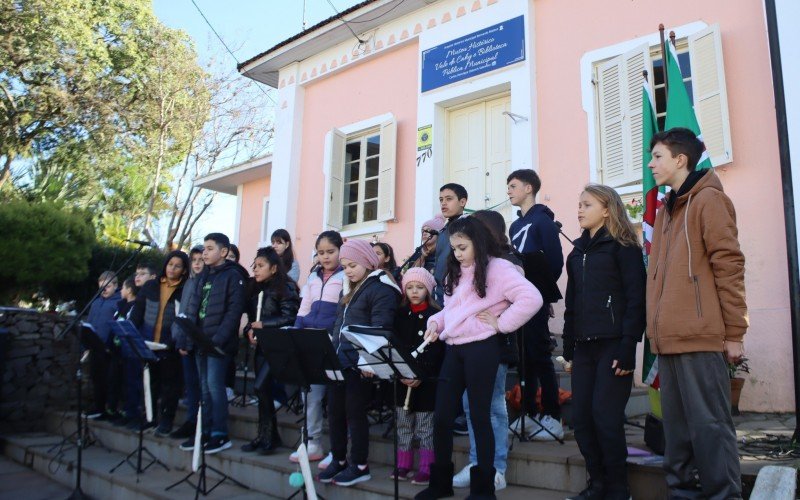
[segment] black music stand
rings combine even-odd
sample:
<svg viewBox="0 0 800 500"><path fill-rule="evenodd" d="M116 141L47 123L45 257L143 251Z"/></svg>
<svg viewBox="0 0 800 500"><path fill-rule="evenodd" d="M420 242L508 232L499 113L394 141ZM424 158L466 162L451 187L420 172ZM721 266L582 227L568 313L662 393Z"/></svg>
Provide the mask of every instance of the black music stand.
<svg viewBox="0 0 800 500"><path fill-rule="evenodd" d="M48 450L48 454L58 449L57 455L61 455L74 447L79 446L84 450L97 442L101 447L105 447L89 428L87 416L82 414L82 371L81 366L86 360L85 356L80 358L77 368L76 376L78 383L77 401L79 418L77 422L77 429ZM97 333L92 324L81 322L74 326L79 330L78 336L80 345L89 351L89 356L108 356L110 351L107 344Z"/></svg>
<svg viewBox="0 0 800 500"><path fill-rule="evenodd" d="M333 381L340 381L344 380L338 358L326 329L304 329L282 328L280 329L254 329L258 342L258 346L265 358L266 363L275 381L299 386L303 397L303 422L301 438L307 449L308 441L308 433L307 414L308 410L307 397L311 385L321 385ZM305 485L293 493L287 500L292 499L301 492L306 499ZM317 498L325 499L318 493Z"/></svg>
<svg viewBox="0 0 800 500"><path fill-rule="evenodd" d="M359 359L357 365L360 369L373 372L379 378L391 381L393 389L393 414L394 418L393 429L394 498L399 499L399 477L397 457L398 449L397 412L397 383L402 379L421 379L421 371L418 367L412 354L403 343L398 340L392 330L354 325L341 329L343 333L359 353Z"/></svg>
<svg viewBox="0 0 800 500"><path fill-rule="evenodd" d="M151 349L146 346L144 339L134 324L127 320L114 322L111 327L111 331L122 340L122 356L129 359L138 359L142 367L142 377L149 370L151 363L157 362L158 358ZM138 432L138 446L114 467L109 472L113 473L126 462L136 471L138 483L138 476L143 473L150 467L155 464L159 465L169 472L168 466L159 460L155 456L143 443L144 425L140 425ZM143 404L147 407L148 403L149 389L143 388ZM143 468L142 464L143 453L147 455L149 461ZM145 412L145 419L151 422L152 414L149 419L146 411ZM136 462L131 461L136 455Z"/></svg>
<svg viewBox="0 0 800 500"><path fill-rule="evenodd" d="M206 496L223 483L229 481L242 488L249 490L250 488L206 463L204 450L200 450L201 463L197 471L198 479L196 484L191 481L191 477L195 474L195 470L191 472L182 479L165 488L165 492L185 482L195 490L195 500L199 498L200 494ZM224 351L215 345L197 325L184 315L180 315L174 320L183 331L192 338L197 350L208 356L215 357L221 357L225 355ZM208 489L207 478L207 469L221 477L212 487ZM199 400L200 416L196 425L202 426L202 419L204 403L202 395Z"/></svg>
<svg viewBox="0 0 800 500"><path fill-rule="evenodd" d="M249 342L245 338L245 351L243 375L243 383L242 394L233 399L230 404L235 407L245 407L253 403L253 401L248 401L247 389L250 354L252 347Z"/></svg>

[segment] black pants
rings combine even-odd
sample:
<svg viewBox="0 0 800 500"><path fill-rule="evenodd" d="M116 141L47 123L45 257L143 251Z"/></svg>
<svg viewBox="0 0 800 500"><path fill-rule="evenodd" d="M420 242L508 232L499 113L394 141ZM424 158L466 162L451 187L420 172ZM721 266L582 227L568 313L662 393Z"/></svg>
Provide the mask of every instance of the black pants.
<svg viewBox="0 0 800 500"><path fill-rule="evenodd" d="M434 423L434 443L435 463L440 465L452 462L453 438L453 426L463 393L466 388L470 411L470 417L474 431L478 465L486 467L494 467L494 435L491 423L490 410L493 391L500 358L500 346L496 338L493 336L486 339L461 345L447 345L437 387Z"/></svg>
<svg viewBox="0 0 800 500"><path fill-rule="evenodd" d="M159 360L155 365L155 369L151 368L151 391L154 409L157 409L156 417L160 425L167 428L172 426L174 420L179 399L183 391L183 368L180 354L174 349L167 349L164 355L159 356Z"/></svg>
<svg viewBox="0 0 800 500"><path fill-rule="evenodd" d="M108 392L106 404L110 412L115 413L119 410L120 403L123 399L123 376L124 360L123 360L120 347L112 344L108 358Z"/></svg>
<svg viewBox="0 0 800 500"><path fill-rule="evenodd" d="M267 426L275 413L273 391L273 378L271 372L268 372L261 385L254 388L255 395L258 397L258 421L259 435L262 435L261 430ZM254 368L257 382L261 382L260 373L265 364L265 359L260 349L256 349L254 359ZM271 436L263 436L268 439Z"/></svg>
<svg viewBox="0 0 800 500"><path fill-rule="evenodd" d="M347 456L347 444L348 430L351 441L351 449L350 456L353 464L362 465L367 464L369 441L369 426L367 416L367 407L370 397L372 385L370 381L363 378L359 372L353 369L343 370L345 381L331 384L328 391L328 413L331 450L334 460L343 461Z"/></svg>
<svg viewBox="0 0 800 500"><path fill-rule="evenodd" d="M616 376L611 368L615 353L619 343L619 339L611 339L576 343L572 373L572 390L573 422L576 440L586 463L587 470L591 479L604 484L607 491L625 491L628 487L626 471L627 448L624 428L625 408L631 392L633 375Z"/></svg>
<svg viewBox="0 0 800 500"><path fill-rule="evenodd" d="M548 324L549 318L549 308L546 303L540 310L523 328L522 338L524 354L524 368L526 411L530 416L538 413L536 406L536 394L540 384L542 389L541 401L544 415L549 415L560 421L560 408L558 400L559 385L552 359L552 350L551 337Z"/></svg>
<svg viewBox="0 0 800 500"><path fill-rule="evenodd" d="M109 389L109 382L108 378L109 372L109 357L104 353L100 353L92 352L90 359L90 371L93 387L94 409L97 411L105 411L107 408Z"/></svg>

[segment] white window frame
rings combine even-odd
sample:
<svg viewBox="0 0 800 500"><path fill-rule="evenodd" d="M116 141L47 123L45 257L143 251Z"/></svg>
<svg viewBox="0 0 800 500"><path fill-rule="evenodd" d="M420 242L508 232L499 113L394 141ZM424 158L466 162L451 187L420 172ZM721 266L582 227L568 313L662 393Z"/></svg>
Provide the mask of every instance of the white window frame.
<svg viewBox="0 0 800 500"><path fill-rule="evenodd" d="M332 178L332 157L335 143L343 140L345 146L349 139L364 135L372 135L376 132L380 133L383 125L390 123L394 124L393 140L387 140L382 133L381 140L381 155L388 154L391 160L388 170L385 165L379 166L379 194L383 191L380 183L391 182L389 205L389 211L394 213L394 200L396 163L395 159L396 139L396 122L393 113L387 113L339 127L329 132L326 136L324 151L323 172L325 179L325 192L323 213L322 230L334 229L340 232L343 237L351 237L369 235L381 235L387 231L387 220L381 220L381 200L379 196L378 221L370 221L343 226L341 223L343 218L343 203L332 203L332 186L341 185L341 196L344 196L344 178ZM341 209L338 226L331 224L331 204Z"/></svg>
<svg viewBox="0 0 800 500"><path fill-rule="evenodd" d="M270 197L268 196L263 198L262 202L261 219L261 223L260 238L259 247L269 246L272 242L268 239L270 235L268 229L268 215L269 211Z"/></svg>

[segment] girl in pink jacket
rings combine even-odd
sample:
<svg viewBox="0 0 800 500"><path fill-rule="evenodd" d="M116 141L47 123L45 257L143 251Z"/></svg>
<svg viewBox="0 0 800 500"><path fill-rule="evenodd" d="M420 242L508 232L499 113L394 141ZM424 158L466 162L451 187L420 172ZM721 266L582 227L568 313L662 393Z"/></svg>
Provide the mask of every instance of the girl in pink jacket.
<svg viewBox="0 0 800 500"><path fill-rule="evenodd" d="M542 307L542 298L537 289L520 274L513 264L501 258L501 252L489 229L480 221L470 216L452 221L448 227L452 251L448 258L444 289L444 309L429 318L425 338L431 342L441 340L447 344L437 389L434 426L434 447L435 461L432 465L429 487L419 493L416 499L432 499L453 496L452 430L460 399L466 388L475 436L478 465L470 469L470 496L494 498L494 438L490 417L490 404L500 357L500 344L493 335L516 331Z"/></svg>

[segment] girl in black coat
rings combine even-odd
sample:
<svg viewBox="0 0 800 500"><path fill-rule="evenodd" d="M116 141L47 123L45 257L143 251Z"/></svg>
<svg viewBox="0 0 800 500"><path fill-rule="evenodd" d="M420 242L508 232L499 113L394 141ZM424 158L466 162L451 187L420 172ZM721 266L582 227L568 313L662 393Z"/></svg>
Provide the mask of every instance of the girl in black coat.
<svg viewBox="0 0 800 500"><path fill-rule="evenodd" d="M608 186L589 184L579 198L578 218L584 234L573 243L575 247L567 259L568 282L565 301L564 358L569 362L566 369L572 373L572 397L575 437L586 463L590 484L575 499L603 498L607 500L626 499L630 497L626 469L627 448L624 429L625 407L631 392L636 346L645 328L645 296L646 276L641 248L619 195Z"/></svg>
<svg viewBox="0 0 800 500"><path fill-rule="evenodd" d="M258 346L255 330L280 328L294 324L299 305L299 295L296 283L287 276L280 255L271 247L258 249L253 266L253 279L249 282L246 312L249 322L245 328L250 344L254 347ZM254 359L256 375L256 393L258 397L258 427L257 436L249 443L242 446L244 452L257 452L262 455L270 454L280 445L272 392L272 378L269 374L263 354L257 347ZM262 374L263 369L266 375Z"/></svg>
<svg viewBox="0 0 800 500"><path fill-rule="evenodd" d="M401 480L411 479L414 484L428 484L430 477L430 464L434 461L433 442L433 425L436 396L437 380L445 352L444 343L437 342L430 345L416 357L416 363L422 372L420 378L416 380L403 379L397 388L398 402L405 400L397 409L398 453L398 475ZM422 344L429 317L440 310L431 297L436 284L432 274L423 268L410 268L403 277L402 284L404 296L403 301L395 317L394 332L398 339L412 352ZM412 441L416 437L419 441L419 467L416 474L412 473L413 459Z"/></svg>

